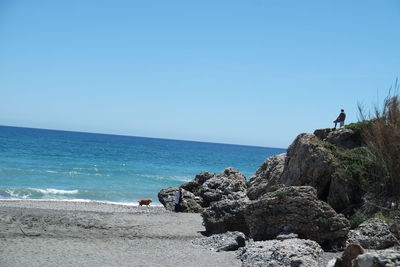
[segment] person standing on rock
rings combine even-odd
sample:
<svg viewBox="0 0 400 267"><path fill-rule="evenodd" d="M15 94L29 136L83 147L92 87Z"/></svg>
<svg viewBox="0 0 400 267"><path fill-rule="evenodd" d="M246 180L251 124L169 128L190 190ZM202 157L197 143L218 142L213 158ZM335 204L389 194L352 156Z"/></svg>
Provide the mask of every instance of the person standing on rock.
<svg viewBox="0 0 400 267"><path fill-rule="evenodd" d="M344 109L341 109L341 112L335 121L333 121L335 124L334 129L336 129L337 123L340 123L340 128L344 127L344 123L346 116L345 111L344 113Z"/></svg>
<svg viewBox="0 0 400 267"><path fill-rule="evenodd" d="M181 210L181 204L183 199L183 195L182 188L179 188L179 190L175 192L175 212L180 212Z"/></svg>

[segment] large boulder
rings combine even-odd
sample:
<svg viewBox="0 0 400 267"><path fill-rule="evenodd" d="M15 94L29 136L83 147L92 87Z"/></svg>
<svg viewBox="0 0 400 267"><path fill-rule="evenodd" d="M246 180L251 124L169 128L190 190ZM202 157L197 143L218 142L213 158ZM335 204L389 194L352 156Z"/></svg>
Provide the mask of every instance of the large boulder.
<svg viewBox="0 0 400 267"><path fill-rule="evenodd" d="M286 185L293 186L301 186L306 185L313 186L317 191L318 198L325 200L327 199L331 177L335 169L335 165L334 156L330 150L325 147L322 143L315 135L303 133L299 135L292 144L288 148L283 172L281 178L281 182Z"/></svg>
<svg viewBox="0 0 400 267"><path fill-rule="evenodd" d="M323 252L320 246L315 241L295 238L293 239L262 241L249 243L245 248L243 248L239 256L242 262L242 266L247 267L273 267L318 266L319 259Z"/></svg>
<svg viewBox="0 0 400 267"><path fill-rule="evenodd" d="M223 233L229 231L239 231L248 234L248 229L244 215L244 209L249 200L244 198L239 200L224 200L217 202L213 203L210 207L206 209L202 212L203 222L207 232L212 234Z"/></svg>
<svg viewBox="0 0 400 267"><path fill-rule="evenodd" d="M180 210L181 208L181 212L196 213L201 212L203 209L200 204L201 204L201 198L197 197L192 193L186 190L182 190L183 195ZM180 189L176 187L167 187L169 188L162 189L158 194L158 198L161 204L163 204L166 209L172 211L176 210L175 209L175 193Z"/></svg>
<svg viewBox="0 0 400 267"><path fill-rule="evenodd" d="M201 212L204 208L209 207L212 203L224 200L237 200L248 197L246 195L247 184L246 177L239 171L231 167L225 169L222 173L218 174L207 172L199 173L193 180L179 186L183 189L183 201L181 205L181 212ZM175 192L180 188L172 187L164 188L159 192L158 197L161 203L169 210L174 210L175 205L174 200Z"/></svg>
<svg viewBox="0 0 400 267"><path fill-rule="evenodd" d="M167 210L174 211L175 207L175 201L174 203L175 197L175 192L179 190L179 188L177 187L167 187L167 188L160 190L158 194L158 198L160 202Z"/></svg>
<svg viewBox="0 0 400 267"><path fill-rule="evenodd" d="M350 231L349 233L347 242L351 243L356 242L361 244L364 248L369 249L385 249L394 246L400 243L390 230L390 226L384 221L378 218L372 218L360 224L356 229Z"/></svg>
<svg viewBox="0 0 400 267"><path fill-rule="evenodd" d="M196 246L212 250L219 251L231 251L236 250L240 247L244 247L246 238L244 234L240 232L236 231L230 232L231 231L221 234L212 235L208 237L198 238L193 240L192 243Z"/></svg>
<svg viewBox="0 0 400 267"><path fill-rule="evenodd" d="M244 207L244 211L245 219L249 229L250 235L255 241L273 239L282 232L289 232L296 233L301 238L313 240L327 248L337 247L343 246L345 238L350 229L350 225L347 219L342 215L337 213L325 202L318 200L315 188L308 186L294 186L281 188L276 191L267 193L257 200L251 202Z"/></svg>
<svg viewBox="0 0 400 267"><path fill-rule="evenodd" d="M252 200L259 198L262 195L270 191L277 185L281 183L280 179L283 171L286 156L286 152L282 154L277 155L267 158L265 161L257 170L255 174L251 177L249 182L247 184L247 196Z"/></svg>
<svg viewBox="0 0 400 267"><path fill-rule="evenodd" d="M361 146L361 138L359 134L356 134L353 130L344 128L343 128L336 130L329 133L325 139L328 142L343 148L351 149L357 147Z"/></svg>
<svg viewBox="0 0 400 267"><path fill-rule="evenodd" d="M239 171L233 168L227 168L220 174L214 176L204 182L201 187L200 192L200 196L203 200L202 207L208 207L212 203L217 201L226 200L237 200L246 197L246 177Z"/></svg>

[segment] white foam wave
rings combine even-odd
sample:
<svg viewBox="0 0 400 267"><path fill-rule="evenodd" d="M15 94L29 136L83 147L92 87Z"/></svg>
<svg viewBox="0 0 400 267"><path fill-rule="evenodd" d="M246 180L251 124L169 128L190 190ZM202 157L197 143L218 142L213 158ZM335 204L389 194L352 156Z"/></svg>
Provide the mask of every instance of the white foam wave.
<svg viewBox="0 0 400 267"><path fill-rule="evenodd" d="M78 190L62 190L50 188L45 189L29 188L31 190L39 192L43 194L58 194L65 195L76 194L80 191Z"/></svg>

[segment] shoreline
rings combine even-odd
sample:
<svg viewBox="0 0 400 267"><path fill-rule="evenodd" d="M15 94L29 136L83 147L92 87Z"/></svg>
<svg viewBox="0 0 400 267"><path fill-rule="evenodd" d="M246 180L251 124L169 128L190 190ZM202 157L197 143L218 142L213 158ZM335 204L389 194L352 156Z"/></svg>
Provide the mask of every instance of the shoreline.
<svg viewBox="0 0 400 267"><path fill-rule="evenodd" d="M139 207L139 206L138 202L126 202L104 201L99 200L79 199L27 199L19 198L1 199L0 197L0 207L2 202L8 202L21 203L26 202L26 203L30 202L45 203L50 203L54 202L59 203L75 203L80 204L91 203L95 205L112 205L124 207ZM153 202L148 206L145 207L158 208L162 208L164 207L161 203L157 202Z"/></svg>
<svg viewBox="0 0 400 267"><path fill-rule="evenodd" d="M236 257L234 252L227 252L219 253L194 246L191 241L196 238L203 237L204 228L200 214L190 213L176 213L168 211L163 207L130 206L106 203L90 202L57 201L35 200L0 200L0 266L193 266L193 262L197 266L241 266L241 262Z"/></svg>

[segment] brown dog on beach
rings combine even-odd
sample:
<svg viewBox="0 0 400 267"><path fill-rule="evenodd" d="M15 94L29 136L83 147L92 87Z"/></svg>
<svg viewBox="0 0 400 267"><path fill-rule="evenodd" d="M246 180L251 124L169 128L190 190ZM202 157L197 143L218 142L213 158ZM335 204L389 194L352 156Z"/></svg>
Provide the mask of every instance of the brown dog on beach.
<svg viewBox="0 0 400 267"><path fill-rule="evenodd" d="M151 199L145 199L137 201L139 202L139 206L140 206L144 205L149 206L152 201Z"/></svg>

